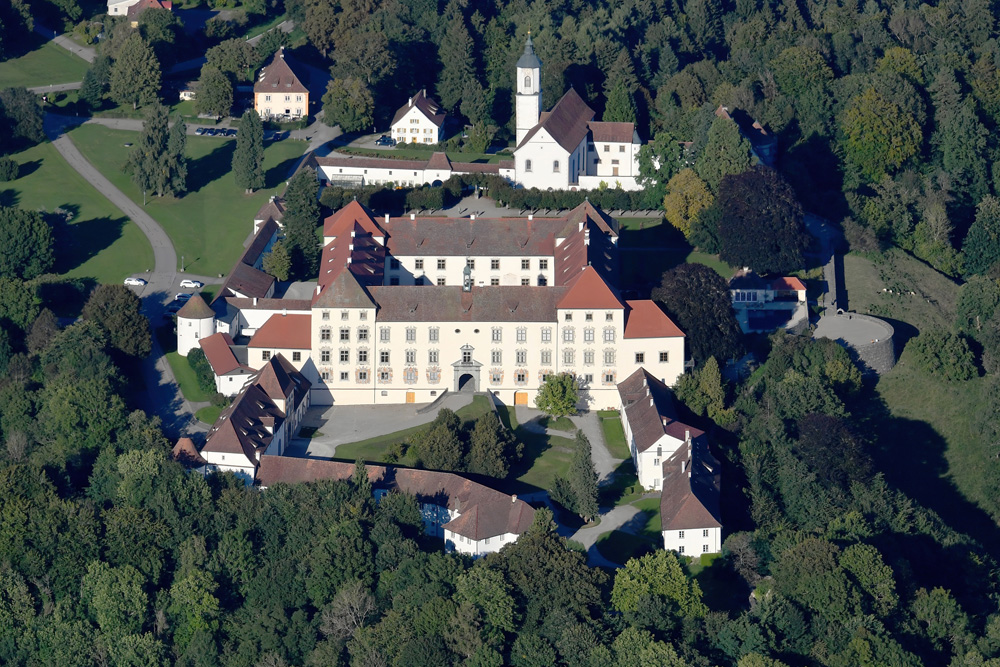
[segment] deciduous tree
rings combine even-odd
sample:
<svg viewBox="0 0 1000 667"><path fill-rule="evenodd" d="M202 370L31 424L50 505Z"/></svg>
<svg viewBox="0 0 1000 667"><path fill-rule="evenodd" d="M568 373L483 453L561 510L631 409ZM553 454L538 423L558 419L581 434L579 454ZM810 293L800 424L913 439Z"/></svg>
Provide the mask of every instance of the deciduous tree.
<svg viewBox="0 0 1000 667"><path fill-rule="evenodd" d="M233 104L233 86L229 76L210 64L205 64L202 68L195 103L195 108L198 113L213 115L217 119L230 114Z"/></svg>
<svg viewBox="0 0 1000 667"><path fill-rule="evenodd" d="M110 78L110 95L117 104L131 104L134 109L158 100L161 81L160 65L152 48L151 49L136 31L130 35L123 45L112 66Z"/></svg>
<svg viewBox="0 0 1000 667"><path fill-rule="evenodd" d="M334 79L328 83L327 89L322 99L324 112L323 122L331 127L339 125L342 131L347 133L370 129L373 123L374 101L369 88L359 79L351 77Z"/></svg>
<svg viewBox="0 0 1000 667"><path fill-rule="evenodd" d="M83 317L97 323L106 334L112 347L129 356L140 358L147 356L151 350L151 337L148 319L141 313L141 300L129 289L123 285L104 285L97 286L83 308Z"/></svg>
<svg viewBox="0 0 1000 667"><path fill-rule="evenodd" d="M841 123L844 134L844 149L847 160L869 181L877 181L885 175L893 173L918 153L923 137L921 128L911 113L903 109L874 88L869 88L851 100L845 112Z"/></svg>
<svg viewBox="0 0 1000 667"><path fill-rule="evenodd" d="M696 224L700 213L714 204L714 198L704 181L700 179L692 169L688 168L680 171L669 181L663 204L666 219L687 238L691 237L692 226Z"/></svg>
<svg viewBox="0 0 1000 667"><path fill-rule="evenodd" d="M539 389L535 399L536 407L554 417L560 417L576 413L579 396L579 385L574 375L570 373L563 373L559 374L550 374Z"/></svg>
<svg viewBox="0 0 1000 667"><path fill-rule="evenodd" d="M0 247L5 248L0 255L0 277L30 280L48 272L54 264L54 242L51 225L37 212L8 207L0 206Z"/></svg>
<svg viewBox="0 0 1000 667"><path fill-rule="evenodd" d="M259 62L259 56L254 46L244 39L228 39L211 48L205 53L206 61L206 66L230 75L240 81L253 81L255 65ZM268 51L265 55L269 57L278 49L274 48ZM280 29L272 32L281 33ZM201 74L204 76L204 66Z"/></svg>
<svg viewBox="0 0 1000 667"><path fill-rule="evenodd" d="M38 97L23 87L0 89L0 130L7 137L29 143L36 143L44 139L43 124L43 113Z"/></svg>
<svg viewBox="0 0 1000 667"><path fill-rule="evenodd" d="M664 273L660 286L652 291L652 297L685 333L689 354L698 362L712 357L727 360L741 357L744 349L741 331L733 313L727 281L710 268L700 264L683 264Z"/></svg>
<svg viewBox="0 0 1000 667"><path fill-rule="evenodd" d="M426 432L421 436L417 444L417 448L421 462L424 467L440 470L463 470L464 447L461 437L461 422L454 412L446 408L441 410Z"/></svg>
<svg viewBox="0 0 1000 667"><path fill-rule="evenodd" d="M702 600L702 592L697 582L686 575L677 557L673 552L659 550L654 553L630 560L615 575L611 598L612 607L621 612L635 611L638 607L641 599L648 596L661 596L676 604L682 617L696 618L704 616L708 611Z"/></svg>
<svg viewBox="0 0 1000 667"><path fill-rule="evenodd" d="M263 263L263 270L279 281L287 281L291 270L291 260L283 242L279 240L275 242L270 251L264 256Z"/></svg>
<svg viewBox="0 0 1000 667"><path fill-rule="evenodd" d="M722 214L719 225L721 244L720 257L732 266L749 267L761 274L790 272L802 268L808 239L803 220L803 211L792 188L777 172L769 168L759 166L741 174L728 176L720 183L718 200Z"/></svg>

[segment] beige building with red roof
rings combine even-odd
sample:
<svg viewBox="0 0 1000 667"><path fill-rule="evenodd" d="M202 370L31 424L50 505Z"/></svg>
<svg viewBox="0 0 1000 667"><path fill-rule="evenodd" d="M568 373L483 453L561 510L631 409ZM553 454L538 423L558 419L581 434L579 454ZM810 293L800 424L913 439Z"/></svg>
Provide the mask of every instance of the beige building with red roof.
<svg viewBox="0 0 1000 667"><path fill-rule="evenodd" d="M380 501L387 493L398 492L414 496L420 509L426 534L444 539L446 550L460 552L476 557L498 551L503 547L516 541L519 536L530 528L534 519L534 509L522 500L452 473L374 465L366 465L375 498ZM355 463L263 455L257 473L257 482L263 489L279 483L297 483L321 480L349 480L355 471Z"/></svg>
<svg viewBox="0 0 1000 667"><path fill-rule="evenodd" d="M285 57L283 46L275 54L271 61L262 69L254 86L254 108L263 120L295 120L307 117L309 113L309 91L293 71Z"/></svg>
<svg viewBox="0 0 1000 667"><path fill-rule="evenodd" d="M397 110L391 122L391 137L399 143L411 143L434 144L443 140L443 128L446 115L440 108L438 104L426 96L426 91L422 90L409 98L408 102Z"/></svg>
<svg viewBox="0 0 1000 667"><path fill-rule="evenodd" d="M225 396L233 396L241 390L251 375L257 372L247 362L243 349L237 347L229 334L220 332L198 340L199 344L214 373L217 391ZM238 353L245 358L241 359Z"/></svg>
<svg viewBox="0 0 1000 667"><path fill-rule="evenodd" d="M781 277L770 279L764 279L751 270L744 267L729 280L729 287L732 305L743 333L769 332L781 327L793 331L798 331L808 325L807 290L805 284L797 277Z"/></svg>
<svg viewBox="0 0 1000 667"><path fill-rule="evenodd" d="M539 387L550 374L573 373L581 384L581 407L617 407L617 383L641 366L670 385L683 372L684 334L652 301L624 301L613 287L618 271L617 222L587 202L560 218L449 219L408 217L378 219L355 201L324 221L324 250L312 314L312 360L316 367L313 403L427 403L446 390L491 390L508 404L532 404Z"/></svg>
<svg viewBox="0 0 1000 667"><path fill-rule="evenodd" d="M678 421L675 414L672 391L661 381L641 367L618 385L622 424L640 482L645 489L661 491L661 528L665 548L689 556L720 552L722 527L719 506L720 464L710 453L705 432Z"/></svg>

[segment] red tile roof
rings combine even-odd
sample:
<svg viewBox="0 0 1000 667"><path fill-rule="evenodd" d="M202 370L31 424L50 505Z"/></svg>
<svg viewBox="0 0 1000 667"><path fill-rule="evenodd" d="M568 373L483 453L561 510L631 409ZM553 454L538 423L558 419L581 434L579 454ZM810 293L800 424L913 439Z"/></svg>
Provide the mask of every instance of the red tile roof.
<svg viewBox="0 0 1000 667"><path fill-rule="evenodd" d="M199 467L208 463L200 454L192 439L185 437L181 437L172 450L171 457L176 461L187 467Z"/></svg>
<svg viewBox="0 0 1000 667"><path fill-rule="evenodd" d="M592 140L596 142L615 143L632 143L634 138L635 128L634 123L622 122L610 122L590 121L589 126Z"/></svg>
<svg viewBox="0 0 1000 667"><path fill-rule="evenodd" d="M587 266L571 284L568 290L556 306L560 309L620 309L625 308L620 300L592 266Z"/></svg>
<svg viewBox="0 0 1000 667"><path fill-rule="evenodd" d="M183 319L206 319L215 317L214 312L203 299L199 293L194 293L178 312L177 317Z"/></svg>
<svg viewBox="0 0 1000 667"><path fill-rule="evenodd" d="M307 89L293 72L285 57L283 46L275 54L270 63L262 69L254 86L254 93L308 93Z"/></svg>
<svg viewBox="0 0 1000 667"><path fill-rule="evenodd" d="M630 300L626 302L627 306L624 338L629 339L646 338L685 337L684 333L659 307L656 303L650 300Z"/></svg>
<svg viewBox="0 0 1000 667"><path fill-rule="evenodd" d="M349 236L351 231L355 231L355 226L360 226L361 230L375 237L384 237L385 233L375 221L374 216L368 209L355 199L329 216L324 221L324 237L331 237L345 235Z"/></svg>
<svg viewBox="0 0 1000 667"><path fill-rule="evenodd" d="M395 490L415 496L419 502L442 505L461 514L442 528L475 540L507 534L522 534L532 525L535 511L522 500L452 473L374 465L367 465L368 475L375 489ZM322 480L348 480L353 474L356 465L346 462L273 456L262 456L256 479L260 485L268 487L280 483L298 483Z"/></svg>
<svg viewBox="0 0 1000 667"><path fill-rule="evenodd" d="M801 280L795 277L781 277L773 280L771 285L774 290L779 291L805 291L806 287Z"/></svg>
<svg viewBox="0 0 1000 667"><path fill-rule="evenodd" d="M273 401L282 400L292 403L295 408L308 394L312 384L280 353L271 357L253 380ZM286 413L290 411L286 409Z"/></svg>
<svg viewBox="0 0 1000 667"><path fill-rule="evenodd" d="M275 313L257 331L249 342L248 347L253 348L286 349L301 350L311 348L311 314L285 314Z"/></svg>
<svg viewBox="0 0 1000 667"><path fill-rule="evenodd" d="M370 288L373 297L378 304L378 320L385 322L521 322L553 322L556 318L556 304L567 288L547 286L493 286L473 287L470 292L464 292L461 286L446 286L424 285L420 286L391 286Z"/></svg>
<svg viewBox="0 0 1000 667"><path fill-rule="evenodd" d="M251 368L242 366L230 348L234 344L232 339L228 333L220 332L199 340L199 343L215 375L222 376L242 368L249 372L253 372Z"/></svg>
<svg viewBox="0 0 1000 667"><path fill-rule="evenodd" d="M422 89L397 110L390 124L395 125L411 108L416 107L435 125L439 127L444 123L445 115L440 109L438 104L426 96L425 90Z"/></svg>
<svg viewBox="0 0 1000 667"><path fill-rule="evenodd" d="M140 14L149 9L161 9L172 10L172 2L169 0L140 0L139 2L129 7L126 13L127 18L132 21L137 20Z"/></svg>
<svg viewBox="0 0 1000 667"><path fill-rule="evenodd" d="M447 155L443 152L434 152L425 167L429 169L446 170L452 170L452 165Z"/></svg>

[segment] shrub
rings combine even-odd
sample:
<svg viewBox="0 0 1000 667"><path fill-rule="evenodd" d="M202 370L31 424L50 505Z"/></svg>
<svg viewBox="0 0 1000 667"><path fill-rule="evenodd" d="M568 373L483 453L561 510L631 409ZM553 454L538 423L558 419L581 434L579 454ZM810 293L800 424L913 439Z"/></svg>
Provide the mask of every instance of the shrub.
<svg viewBox="0 0 1000 667"><path fill-rule="evenodd" d="M190 366L195 372L197 381L200 389L207 393L213 394L217 393L214 373L202 349L200 348L195 348L188 353L187 359ZM214 405L214 395L212 401Z"/></svg>
<svg viewBox="0 0 1000 667"><path fill-rule="evenodd" d="M0 160L0 182L5 182L17 179L19 175L19 164L13 159L9 157L2 157Z"/></svg>
<svg viewBox="0 0 1000 667"><path fill-rule="evenodd" d="M950 381L964 381L972 379L977 373L973 354L964 336L945 331L925 331L910 342L915 362L920 369L930 374L939 376Z"/></svg>

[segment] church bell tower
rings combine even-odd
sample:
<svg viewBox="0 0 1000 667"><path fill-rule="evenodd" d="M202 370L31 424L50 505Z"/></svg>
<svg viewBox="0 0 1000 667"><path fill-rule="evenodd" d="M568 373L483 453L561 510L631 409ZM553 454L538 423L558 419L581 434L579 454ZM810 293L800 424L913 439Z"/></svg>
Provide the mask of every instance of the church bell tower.
<svg viewBox="0 0 1000 667"><path fill-rule="evenodd" d="M516 65L516 140L518 147L526 135L538 124L542 106L540 75L541 62L534 52L533 45L529 31L524 51Z"/></svg>

